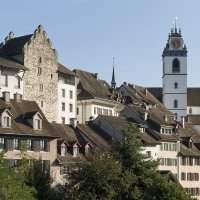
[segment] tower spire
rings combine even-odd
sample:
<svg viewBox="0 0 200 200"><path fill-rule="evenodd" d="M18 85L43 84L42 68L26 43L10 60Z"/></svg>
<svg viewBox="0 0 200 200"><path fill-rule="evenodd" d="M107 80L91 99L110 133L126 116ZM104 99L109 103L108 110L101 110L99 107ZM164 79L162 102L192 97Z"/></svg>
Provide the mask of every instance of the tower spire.
<svg viewBox="0 0 200 200"><path fill-rule="evenodd" d="M112 89L115 89L116 86L115 75L114 67L115 63L115 59L113 56L113 69L112 76L111 85Z"/></svg>

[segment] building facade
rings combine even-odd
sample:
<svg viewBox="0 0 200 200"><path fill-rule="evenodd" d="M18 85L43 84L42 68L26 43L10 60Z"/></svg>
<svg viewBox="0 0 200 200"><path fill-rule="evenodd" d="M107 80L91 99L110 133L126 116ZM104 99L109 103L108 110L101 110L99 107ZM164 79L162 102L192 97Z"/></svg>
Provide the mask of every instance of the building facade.
<svg viewBox="0 0 200 200"><path fill-rule="evenodd" d="M180 120L182 116L186 116L187 114L187 50L182 37L180 29L178 33L178 31L176 27L172 29L162 55L163 61L163 78L162 76L163 82L163 103L166 107L170 111L177 114L178 119Z"/></svg>

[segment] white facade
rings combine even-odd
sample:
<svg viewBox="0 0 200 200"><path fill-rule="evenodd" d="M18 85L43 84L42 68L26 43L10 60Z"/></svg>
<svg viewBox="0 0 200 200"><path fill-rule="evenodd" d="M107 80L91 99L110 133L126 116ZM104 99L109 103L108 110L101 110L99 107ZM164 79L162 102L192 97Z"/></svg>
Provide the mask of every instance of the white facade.
<svg viewBox="0 0 200 200"><path fill-rule="evenodd" d="M184 45L183 40L181 34L176 32L172 32L169 38L167 45L164 50L163 55L163 102L166 107L172 112L177 114L178 120L180 120L182 116L186 116L187 114L187 51L185 46Z"/></svg>
<svg viewBox="0 0 200 200"><path fill-rule="evenodd" d="M103 99L91 99L87 100L81 100L77 102L77 119L79 123L83 123L83 124L87 121L93 120L94 119L99 115L114 116L118 116L119 114L118 107L117 103L115 103L112 101L107 100Z"/></svg>
<svg viewBox="0 0 200 200"><path fill-rule="evenodd" d="M3 92L9 92L10 94L10 98L13 99L14 99L14 94L18 93L19 94L23 95L23 77L24 71L20 71L16 69L12 68L1 68L0 73L0 90L1 88L0 97L4 96L3 95Z"/></svg>
<svg viewBox="0 0 200 200"><path fill-rule="evenodd" d="M61 76L59 76L58 81L58 97L57 122L58 123L70 124L72 119L76 118L76 113L77 91L77 81L75 77L74 78L75 81L74 84L70 84L65 81L65 77Z"/></svg>
<svg viewBox="0 0 200 200"><path fill-rule="evenodd" d="M148 157L149 157L154 160L158 160L159 153L160 149L160 145L158 143L157 145L147 146L143 146L141 152L143 154L147 156Z"/></svg>

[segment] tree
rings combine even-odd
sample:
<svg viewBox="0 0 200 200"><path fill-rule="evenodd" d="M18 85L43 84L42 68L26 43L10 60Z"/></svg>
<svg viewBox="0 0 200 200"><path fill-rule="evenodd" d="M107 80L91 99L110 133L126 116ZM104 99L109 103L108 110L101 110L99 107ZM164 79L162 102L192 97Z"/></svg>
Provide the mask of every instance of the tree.
<svg viewBox="0 0 200 200"><path fill-rule="evenodd" d="M32 160L30 165L29 166L24 169L26 169L24 172L25 176L25 180L26 184L30 186L35 188L37 192L37 199L40 200L47 200L50 198L49 195L51 192L50 182L51 183L50 175L49 171L41 160Z"/></svg>
<svg viewBox="0 0 200 200"><path fill-rule="evenodd" d="M110 153L104 153L96 155L88 162L83 165L80 170L70 174L69 183L66 188L66 195L65 199L75 200L170 200L188 200L190 199L180 185L160 175L160 174L157 170L158 163L154 161L145 159L144 155L141 154L141 143L140 132L133 124L129 124L128 128L123 131L122 138L113 145L113 151Z"/></svg>
<svg viewBox="0 0 200 200"><path fill-rule="evenodd" d="M187 200L190 198L186 194L182 187L178 184L168 180L164 177L163 177L158 173L157 168L158 163L154 161L145 158L141 153L141 139L139 130L132 124L129 124L128 128L123 131L122 140L116 142L116 143L113 147L113 153L116 159L122 164L123 178L130 181L127 183L125 188L123 188L117 199L130 200L143 200L141 199L148 200L176 200Z"/></svg>
<svg viewBox="0 0 200 200"><path fill-rule="evenodd" d="M115 199L117 195L119 192L121 185L121 175L122 171L121 170L121 166L119 162L113 159L113 156L109 153L102 153L104 154L99 154L95 156L88 162L83 164L80 171L75 171L73 172L71 177L70 178L70 183L67 187L71 189L70 194L70 196L68 195L67 199L76 199L93 200L108 200ZM69 194L69 190L68 189L67 194Z"/></svg>
<svg viewBox="0 0 200 200"><path fill-rule="evenodd" d="M22 181L21 177L21 173L17 170L13 168L9 167L7 160L6 161L3 157L3 153L1 153L0 156L0 200L28 200L26 199L32 200L36 200L35 195L36 197L36 190L32 187L29 186Z"/></svg>

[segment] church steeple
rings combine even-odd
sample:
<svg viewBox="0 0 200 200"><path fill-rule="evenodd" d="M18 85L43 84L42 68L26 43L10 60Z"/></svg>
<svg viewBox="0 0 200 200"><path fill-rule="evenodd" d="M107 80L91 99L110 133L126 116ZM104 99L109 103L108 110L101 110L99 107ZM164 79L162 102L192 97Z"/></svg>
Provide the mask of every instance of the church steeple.
<svg viewBox="0 0 200 200"><path fill-rule="evenodd" d="M163 77L162 75L163 83L163 102L164 104L169 110L177 115L177 119L180 120L182 116L186 116L187 114L187 49L182 36L181 29L178 29L176 22L175 22L174 26L171 30L170 34L169 34L167 43L163 51L162 57L163 63Z"/></svg>
<svg viewBox="0 0 200 200"><path fill-rule="evenodd" d="M112 74L111 87L113 89L115 89L116 85L115 76L114 63L114 56L113 58L113 70Z"/></svg>

